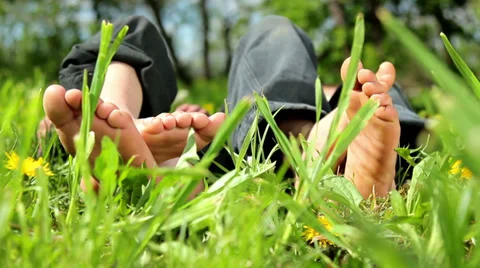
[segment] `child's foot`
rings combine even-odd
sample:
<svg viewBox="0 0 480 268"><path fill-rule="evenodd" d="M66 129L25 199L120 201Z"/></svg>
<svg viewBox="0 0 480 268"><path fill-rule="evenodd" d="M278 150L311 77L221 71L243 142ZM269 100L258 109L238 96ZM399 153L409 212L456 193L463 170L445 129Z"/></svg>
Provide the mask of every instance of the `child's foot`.
<svg viewBox="0 0 480 268"><path fill-rule="evenodd" d="M360 92L354 91L352 94L350 104L342 120L341 125L345 127L362 106L371 98L379 102L380 106L375 113L366 126L348 147L345 166L345 177L352 179L360 193L366 198L374 192L379 196L383 196L387 195L394 185L395 169L397 155L394 149L398 146L400 137L400 127L398 114L392 103L392 99L387 92L392 87L395 80L395 68L391 63L385 62L380 67L376 74L369 70L365 69L361 69L358 73L358 81L362 87ZM345 77L348 61L346 61L342 67L342 78Z"/></svg>
<svg viewBox="0 0 480 268"><path fill-rule="evenodd" d="M143 138L154 157L156 161L159 165L167 160L179 157L183 152L187 140L189 129L192 128L196 131L195 135L197 150L201 150L212 141L225 118L225 113L217 113L209 117L205 114L201 112L184 112L178 111L171 114L164 113L154 117L136 120L136 124Z"/></svg>
<svg viewBox="0 0 480 268"><path fill-rule="evenodd" d="M151 168L155 166L155 161L147 146L136 128L131 116L127 112L121 111L113 104L104 102L100 100L92 124L92 129L95 134L95 145L89 160L93 161L100 153L101 145L101 141L104 136L110 137L113 141L118 142L118 150L124 161L128 161L131 157L135 156L132 165L139 166L145 163L147 167ZM44 108L47 116L55 126L62 144L68 153L75 154L74 137L79 132L81 123L81 108L82 92L74 89L67 91L62 87L57 85L52 85L45 91L44 100Z"/></svg>

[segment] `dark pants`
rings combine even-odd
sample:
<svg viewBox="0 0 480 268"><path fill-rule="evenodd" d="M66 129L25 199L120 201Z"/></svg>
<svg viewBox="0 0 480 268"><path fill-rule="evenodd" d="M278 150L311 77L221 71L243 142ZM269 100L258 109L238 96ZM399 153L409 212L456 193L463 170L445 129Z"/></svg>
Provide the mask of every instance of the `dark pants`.
<svg viewBox="0 0 480 268"><path fill-rule="evenodd" d="M281 108L282 113L290 113L301 114L304 119L315 120L315 91L314 86L317 75L317 61L311 39L300 29L285 18L277 16L269 16L249 31L241 40L235 52L229 77L227 103L232 110L240 99L246 96L251 96L254 91L264 95L268 100L273 113ZM134 67L142 85L144 97L140 117L154 116L163 112L168 112L177 92L176 80L163 39L153 24L144 18L135 16L120 20L115 23L117 32L125 23L131 28L113 60L124 62ZM83 70L88 68L90 77L93 73L101 35L97 34L85 43L74 46L63 62L60 74L60 83L67 88L81 88ZM424 123L414 112L398 86L394 86L389 92L399 113L402 129L401 146L413 145L414 140ZM246 116L232 135L233 146L238 150L242 144L255 116L255 107ZM333 102L329 103L323 95L323 114L327 114L337 105Z"/></svg>

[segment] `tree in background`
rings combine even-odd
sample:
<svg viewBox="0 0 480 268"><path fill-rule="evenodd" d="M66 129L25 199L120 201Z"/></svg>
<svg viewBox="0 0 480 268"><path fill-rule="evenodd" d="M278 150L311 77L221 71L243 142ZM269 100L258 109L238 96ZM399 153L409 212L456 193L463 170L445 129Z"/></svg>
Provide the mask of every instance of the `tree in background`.
<svg viewBox="0 0 480 268"><path fill-rule="evenodd" d="M316 41L320 75L328 83L339 81L338 68L345 57L349 54L348 46L351 42L351 33L354 25L356 14L363 11L365 18L366 30L364 54L363 59L366 66L372 68L384 60L389 60L395 63L404 79L404 84L414 84L420 79L425 79L424 76L419 77L418 68L412 68L412 63L404 51L399 51L396 41L390 38L381 26L376 14L378 8L384 7L400 18L434 49L439 53L444 55L445 60L449 60L444 51L438 33L443 32L456 42L457 47L467 55L474 55L480 51L480 36L479 5L477 1L457 0L424 0L418 1L396 0L355 0L307 1L265 0L262 7L269 13L281 14L289 18L309 33ZM468 63L480 75L480 63L475 55L473 60Z"/></svg>
<svg viewBox="0 0 480 268"><path fill-rule="evenodd" d="M441 30L448 35L460 52L467 56L466 60L476 73L480 74L480 64L478 53L480 49L480 6L473 0L421 0L417 1L401 0L339 0L323 1L303 0L299 1L279 0L102 0L78 0L5 0L0 2L0 73L11 73L20 78L29 77L34 67L40 68L50 81L56 78L61 59L67 54L73 44L85 39L99 29L99 21L103 19L113 20L121 16L136 14L146 15L156 24L164 38L180 83L190 88L199 79L205 81L225 77L228 72L233 50L240 37L245 33L249 24L268 14L279 14L289 18L307 32L314 41L318 55L319 73L325 83L339 82L338 68L348 53L354 21L358 12L365 13L366 31L366 40L363 58L366 67L374 67L384 60L394 61L398 68L403 85L414 86L426 81L406 55L406 51L399 51L396 42L381 27L375 13L378 8L384 7L400 18L433 48L441 54L445 54L438 35ZM187 37L185 29L191 29Z"/></svg>
<svg viewBox="0 0 480 268"><path fill-rule="evenodd" d="M81 22L78 16L79 6L65 1L45 0L32 1L22 0L9 0L0 2L0 73L7 73L19 78L24 78L31 77L34 68L38 68L44 72L50 80L57 76L61 60L68 52L73 44L81 41L82 32L80 27Z"/></svg>

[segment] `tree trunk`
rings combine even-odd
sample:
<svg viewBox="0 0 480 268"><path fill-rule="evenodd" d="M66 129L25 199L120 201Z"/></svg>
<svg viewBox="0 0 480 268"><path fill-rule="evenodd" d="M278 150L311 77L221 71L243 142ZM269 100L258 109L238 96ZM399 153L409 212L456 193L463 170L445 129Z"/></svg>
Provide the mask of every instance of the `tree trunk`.
<svg viewBox="0 0 480 268"><path fill-rule="evenodd" d="M209 59L210 50L209 43L209 20L207 6L207 0L200 0L199 2L202 20L203 40L203 59L204 71L204 75L207 80L211 80L211 71Z"/></svg>
<svg viewBox="0 0 480 268"><path fill-rule="evenodd" d="M343 6L342 7L338 0L330 0L328 6L329 6L329 10L337 26L344 26L345 24L345 22Z"/></svg>
<svg viewBox="0 0 480 268"><path fill-rule="evenodd" d="M174 49L172 37L165 31L162 20L161 16L162 6L161 1L153 0L145 0L146 4L150 7L155 17L156 22L159 28L160 32L164 39L166 47L175 70L176 70L177 76L181 81L190 86L193 82L193 79L186 67L179 62L175 49Z"/></svg>
<svg viewBox="0 0 480 268"><path fill-rule="evenodd" d="M330 13L334 20L337 28L346 28L346 25L344 8L341 3L337 0L331 0L328 5ZM350 50L349 46L345 46L344 51L344 56L347 57L350 55Z"/></svg>
<svg viewBox="0 0 480 268"><path fill-rule="evenodd" d="M97 23L99 20L100 22L101 16L102 18L101 13L99 5L100 6L99 0L94 0L92 1L93 9L93 10L95 14L96 19Z"/></svg>
<svg viewBox="0 0 480 268"><path fill-rule="evenodd" d="M226 56L226 61L224 71L224 75L228 76L232 59L233 52L232 48L231 39L231 32L232 26L230 21L228 18L224 18L223 27L223 34L224 44Z"/></svg>
<svg viewBox="0 0 480 268"><path fill-rule="evenodd" d="M365 24L376 28L374 29L366 29L366 35L365 40L371 40L376 46L380 46L383 40L385 34L382 26L381 28L381 23L376 15L376 11L381 5L379 0L370 0L365 2Z"/></svg>

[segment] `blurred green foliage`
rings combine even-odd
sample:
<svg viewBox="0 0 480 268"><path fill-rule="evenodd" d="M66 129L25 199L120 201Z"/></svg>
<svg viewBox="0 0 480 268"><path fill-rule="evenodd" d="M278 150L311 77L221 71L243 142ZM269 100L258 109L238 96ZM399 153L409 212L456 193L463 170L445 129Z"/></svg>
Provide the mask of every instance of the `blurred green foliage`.
<svg viewBox="0 0 480 268"><path fill-rule="evenodd" d="M198 1L179 0L175 1L150 0L141 1L96 0L86 1L75 0L67 1L41 0L0 1L0 73L20 78L31 77L32 69L39 68L45 73L47 82L55 82L61 61L73 45L86 39L98 30L98 21L104 19L113 20L120 17L133 14L145 15L158 25L171 46L180 84L195 96L207 95L214 96L223 94L231 56L238 41L250 26L266 15L277 14L289 18L313 38L318 57L318 71L325 84L340 83L339 70L341 63L349 54L348 44L352 42L352 31L356 14L362 11L365 15L366 39L362 60L367 68L376 68L381 61L390 60L397 66L399 82L412 93L417 94L418 90L430 86L431 80L428 76L388 32L381 25L376 15L378 8L385 8L402 21L417 35L442 59L452 64L437 33L444 32L450 39L461 55L471 55L465 59L476 75L480 74L480 60L477 52L480 48L480 3L474 0L423 0L419 1L397 0L351 0L314 1L310 0L293 1L287 0L261 0L257 1L237 0L220 1L206 0L203 7ZM208 32L204 31L201 13L202 7L207 11ZM211 69L211 75L206 76L205 68ZM198 100L203 104L218 101ZM207 47L200 41L207 37ZM209 51L205 60L205 50Z"/></svg>

